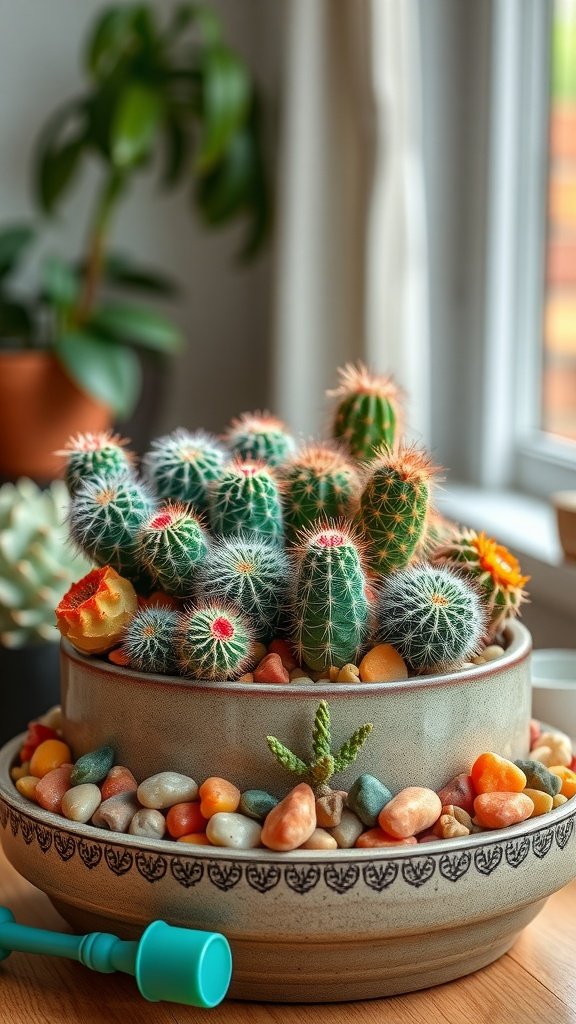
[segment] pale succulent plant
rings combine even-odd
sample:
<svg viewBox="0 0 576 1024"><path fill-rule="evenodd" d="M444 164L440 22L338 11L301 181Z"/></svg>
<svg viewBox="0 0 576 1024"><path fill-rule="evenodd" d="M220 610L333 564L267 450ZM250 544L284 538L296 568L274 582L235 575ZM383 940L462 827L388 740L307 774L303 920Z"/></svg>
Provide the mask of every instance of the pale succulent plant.
<svg viewBox="0 0 576 1024"><path fill-rule="evenodd" d="M29 479L23 478L15 483L7 483L0 487L0 647L17 648L45 641L57 643L61 637L55 626L54 609L74 581L88 572L91 566L81 554L75 554L68 541L65 520L69 500L65 484L56 480L44 491Z"/></svg>

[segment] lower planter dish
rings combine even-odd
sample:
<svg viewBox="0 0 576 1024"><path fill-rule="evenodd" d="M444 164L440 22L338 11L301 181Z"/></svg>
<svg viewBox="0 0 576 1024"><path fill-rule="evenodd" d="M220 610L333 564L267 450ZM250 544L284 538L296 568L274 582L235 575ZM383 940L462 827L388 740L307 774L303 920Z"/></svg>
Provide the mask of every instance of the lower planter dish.
<svg viewBox="0 0 576 1024"><path fill-rule="evenodd" d="M230 997L263 1001L316 1002L372 998L411 991L455 979L488 964L507 951L522 928L539 912L546 898L576 876L576 798L545 815L503 830L401 849L275 854L262 849L244 852L141 839L71 822L38 808L20 796L10 780L9 769L20 747L15 739L0 752L0 834L7 857L22 875L48 894L57 909L77 930L112 930L131 938L156 917L177 925L223 931L232 944L234 967Z"/></svg>

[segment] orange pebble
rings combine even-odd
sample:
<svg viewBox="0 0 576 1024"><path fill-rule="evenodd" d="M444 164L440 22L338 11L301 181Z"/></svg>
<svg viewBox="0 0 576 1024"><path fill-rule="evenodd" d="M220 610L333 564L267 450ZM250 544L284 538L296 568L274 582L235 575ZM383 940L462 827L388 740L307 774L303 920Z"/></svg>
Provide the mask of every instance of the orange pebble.
<svg viewBox="0 0 576 1024"><path fill-rule="evenodd" d="M407 787L390 800L382 809L378 817L378 823L382 830L398 839L411 837L432 827L440 816L442 809L442 804L440 799L434 791L423 787Z"/></svg>
<svg viewBox="0 0 576 1024"><path fill-rule="evenodd" d="M194 833L178 837L177 842L198 845L212 845L209 840L205 832L198 833Z"/></svg>
<svg viewBox="0 0 576 1024"><path fill-rule="evenodd" d="M37 777L28 775L17 779L15 784L18 791L21 795L30 800L36 801L36 797L35 792L40 781Z"/></svg>
<svg viewBox="0 0 576 1024"><path fill-rule="evenodd" d="M568 798L570 798L576 795L576 772L570 768L560 765L550 766L549 771L559 777L562 781L562 785L560 791L561 794Z"/></svg>
<svg viewBox="0 0 576 1024"><path fill-rule="evenodd" d="M492 752L487 752L480 755L473 764L471 771L471 776L476 792L480 794L500 792L511 793L520 793L527 785L527 779L525 773L512 762Z"/></svg>
<svg viewBox="0 0 576 1024"><path fill-rule="evenodd" d="M388 834L378 827L375 827L361 834L356 841L355 846L359 848L369 848L391 846L416 845L417 841L416 837L412 836L399 839Z"/></svg>
<svg viewBox="0 0 576 1024"><path fill-rule="evenodd" d="M360 662L359 669L360 681L365 682L381 682L408 679L408 670L406 664L400 654L389 644L379 644L371 649Z"/></svg>
<svg viewBox="0 0 576 1024"><path fill-rule="evenodd" d="M169 835L174 838L178 839L185 835L202 833L206 830L207 820L201 813L199 801L191 801L175 804L169 809L166 815L166 825Z"/></svg>
<svg viewBox="0 0 576 1024"><path fill-rule="evenodd" d="M299 847L309 839L316 827L316 802L313 790L307 783L301 783L289 792L268 814L264 822L261 834L261 843L270 849L281 852L288 852Z"/></svg>
<svg viewBox="0 0 576 1024"><path fill-rule="evenodd" d="M492 829L506 827L523 821L532 816L534 809L534 803L525 793L511 792L493 792L481 793L474 801L474 810L476 820L482 827Z"/></svg>
<svg viewBox="0 0 576 1024"><path fill-rule="evenodd" d="M200 787L198 793L200 797L200 811L204 819L208 819L218 812L235 812L239 806L241 795L240 790L227 780L217 777L209 777Z"/></svg>
<svg viewBox="0 0 576 1024"><path fill-rule="evenodd" d="M70 779L73 768L72 764L64 764L44 775L37 785L34 798L38 804L46 810L60 814L62 809L62 798L70 787Z"/></svg>
<svg viewBox="0 0 576 1024"><path fill-rule="evenodd" d="M101 792L103 801L122 792L134 792L138 789L138 784L132 772L126 767L118 765L111 768L101 785Z"/></svg>
<svg viewBox="0 0 576 1024"><path fill-rule="evenodd" d="M268 653L279 655L283 665L289 672L293 669L296 668L298 663L295 658L292 648L286 640L282 639L274 639L268 646Z"/></svg>
<svg viewBox="0 0 576 1024"><path fill-rule="evenodd" d="M261 683L288 683L290 679L288 670L285 668L279 655L274 652L265 656L254 670L254 681Z"/></svg>
<svg viewBox="0 0 576 1024"><path fill-rule="evenodd" d="M47 739L38 746L32 755L30 762L30 774L40 778L48 773L64 764L73 760L70 748L65 742L57 739Z"/></svg>
<svg viewBox="0 0 576 1024"><path fill-rule="evenodd" d="M123 651L121 647L118 647L108 652L107 657L109 661L115 665L122 667L126 667L130 665L130 660L127 654Z"/></svg>

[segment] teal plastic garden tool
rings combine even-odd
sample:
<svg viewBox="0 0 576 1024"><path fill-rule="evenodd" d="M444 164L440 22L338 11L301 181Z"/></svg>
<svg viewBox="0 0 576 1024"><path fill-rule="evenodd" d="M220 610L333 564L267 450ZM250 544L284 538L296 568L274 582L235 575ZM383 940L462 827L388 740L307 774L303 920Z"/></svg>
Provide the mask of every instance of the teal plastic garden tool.
<svg viewBox="0 0 576 1024"><path fill-rule="evenodd" d="M206 1008L216 1007L224 998L231 980L232 958L228 940L221 934L170 926L162 921L154 921L146 929L138 941L124 941L109 933L95 932L80 936L58 933L17 924L11 911L5 907L0 907L0 962L14 951L58 956L72 959L97 972L106 973L121 971L134 975L141 995L149 1001L165 1000Z"/></svg>

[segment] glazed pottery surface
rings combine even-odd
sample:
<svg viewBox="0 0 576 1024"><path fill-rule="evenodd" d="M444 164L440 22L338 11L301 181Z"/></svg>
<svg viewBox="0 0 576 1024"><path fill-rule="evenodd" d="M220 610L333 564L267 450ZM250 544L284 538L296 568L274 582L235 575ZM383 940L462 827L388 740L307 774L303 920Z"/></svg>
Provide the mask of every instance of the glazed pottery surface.
<svg viewBox="0 0 576 1024"><path fill-rule="evenodd" d="M467 770L480 753L489 749L511 759L527 757L531 703L529 659L530 635L522 625L512 621L505 630L506 654L502 659L458 672L388 683L333 684L261 684L200 682L138 673L78 654L65 640L62 644L61 689L64 734L76 757L107 743L115 747L117 763L128 765L139 781L161 770L183 771L200 782L210 775L224 776L241 788L264 788L280 796L292 788L292 777L273 760L264 738L271 733L305 760L309 757L314 714L321 698L330 704L333 748L340 746L358 726L369 721L375 726L355 765L337 777L341 788L349 788L362 771L378 776L393 792L412 784L438 789L457 773Z"/></svg>
<svg viewBox="0 0 576 1024"><path fill-rule="evenodd" d="M507 829L413 847L278 854L261 849L242 852L170 842L146 840L81 825L42 810L19 795L7 774L21 744L15 739L0 752L0 834L7 857L21 874L47 893L59 911L79 931L98 929L134 938L151 920L159 918L173 924L223 932L231 942L234 961L231 998L259 1000L320 1002L377 997L411 991L457 978L495 960L511 946L519 931L536 915L547 897L576 876L576 798L550 813Z"/></svg>

